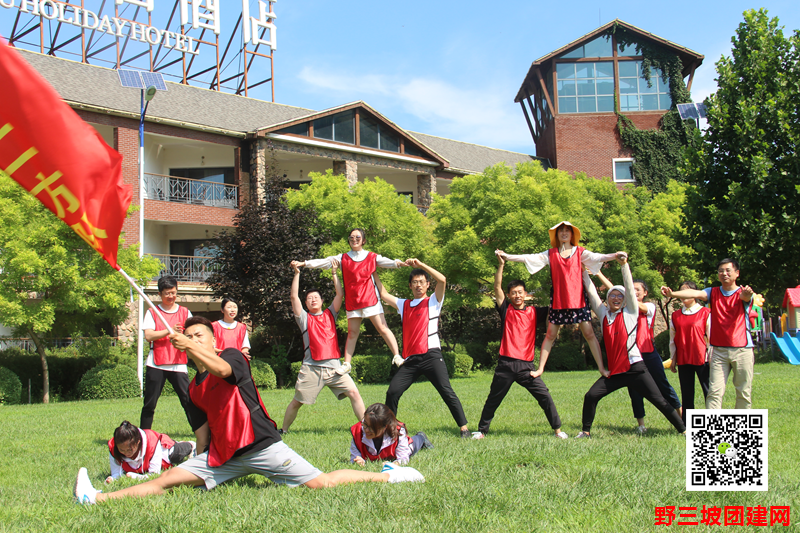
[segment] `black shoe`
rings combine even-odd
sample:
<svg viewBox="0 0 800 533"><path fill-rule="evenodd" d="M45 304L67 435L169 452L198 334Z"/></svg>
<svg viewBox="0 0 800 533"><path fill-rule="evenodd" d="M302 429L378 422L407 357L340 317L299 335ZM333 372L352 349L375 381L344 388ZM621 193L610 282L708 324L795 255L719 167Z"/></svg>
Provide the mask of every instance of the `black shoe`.
<svg viewBox="0 0 800 533"><path fill-rule="evenodd" d="M472 433L468 430L470 429L463 429L465 430L461 430L460 435L461 438L466 439L471 439L472 437Z"/></svg>
<svg viewBox="0 0 800 533"><path fill-rule="evenodd" d="M282 429L278 429L278 433L282 436L284 436L288 434L289 432L289 430L284 430L281 428Z"/></svg>
<svg viewBox="0 0 800 533"><path fill-rule="evenodd" d="M434 447L433 443L429 440L424 432L417 432L415 436L419 435L423 437L422 449L434 449Z"/></svg>
<svg viewBox="0 0 800 533"><path fill-rule="evenodd" d="M182 442L177 442L173 447L169 455L169 460L172 465L178 465L194 454L195 447L193 442L184 441Z"/></svg>

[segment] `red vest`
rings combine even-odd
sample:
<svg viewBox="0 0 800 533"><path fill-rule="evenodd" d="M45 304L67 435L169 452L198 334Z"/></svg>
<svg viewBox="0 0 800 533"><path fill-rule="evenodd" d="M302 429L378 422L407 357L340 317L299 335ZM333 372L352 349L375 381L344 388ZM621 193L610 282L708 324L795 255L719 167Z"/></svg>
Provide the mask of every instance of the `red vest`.
<svg viewBox="0 0 800 533"><path fill-rule="evenodd" d="M713 287L711 293L710 301L711 305L711 345L719 347L747 347L747 324L743 304L739 297L740 287L729 297L722 294L720 287Z"/></svg>
<svg viewBox="0 0 800 533"><path fill-rule="evenodd" d="M335 319L330 309L326 309L319 315L313 315L307 312L307 328L309 343L308 347L313 361L320 361L340 358L340 353L337 336Z"/></svg>
<svg viewBox="0 0 800 533"><path fill-rule="evenodd" d="M674 330L675 356L677 365L705 365L706 344L705 340L707 319L710 313L709 308L703 307L697 313L686 315L682 310L672 313L672 322Z"/></svg>
<svg viewBox="0 0 800 533"><path fill-rule="evenodd" d="M405 359L413 355L424 354L428 352L428 341L429 335L428 331L430 319L429 312L429 302L430 298L426 297L419 302L416 306L411 306L411 300L405 300L403 308L402 323L403 342L402 357Z"/></svg>
<svg viewBox="0 0 800 533"><path fill-rule="evenodd" d="M152 342L152 347L154 355L154 363L157 365L164 365L187 364L188 359L186 353L178 350L173 347L168 337L164 337ZM175 324L183 324L188 318L188 309L180 305L177 312L171 313L162 312L170 327L174 328ZM156 331L166 330L166 327L160 327L163 323L154 312L152 308L148 309L153 318Z"/></svg>
<svg viewBox="0 0 800 533"><path fill-rule="evenodd" d="M603 338L608 360L608 368L610 375L613 375L626 372L630 369L630 362L627 342L630 335L626 328L624 320L623 312L620 312L612 324L609 326L607 314L603 319L602 326Z"/></svg>
<svg viewBox="0 0 800 533"><path fill-rule="evenodd" d="M363 434L362 423L359 422L351 426L351 432L355 444L362 458L372 461L381 460L396 460L396 451L398 444L399 438L393 442L390 446L378 451L378 455L372 454L367 446L363 443L362 438ZM401 422L397 421L398 431L406 426ZM411 438L406 435L405 437L411 444Z"/></svg>
<svg viewBox="0 0 800 533"><path fill-rule="evenodd" d="M168 435L157 433L149 429L144 429L145 435L145 448L141 467L137 468L132 467L128 462L123 459L121 466L124 471L133 473L144 474L148 473L151 460L154 454L157 445L161 444L168 449L173 447L175 443ZM173 466L168 460L162 459L161 469L165 470ZM109 450L112 456L114 455L114 440L113 438L108 441Z"/></svg>
<svg viewBox="0 0 800 533"><path fill-rule="evenodd" d="M638 318L637 333L637 340L636 338L637 345L641 353L650 353L656 351L653 343L654 335L654 331L655 317L653 317L652 323L648 325L647 314L640 311Z"/></svg>
<svg viewBox="0 0 800 533"><path fill-rule="evenodd" d="M244 340L247 333L247 328L242 322L235 322L236 326L232 329L228 329L222 326L218 320L212 323L216 344L216 348L222 350L226 348L233 348L240 351L243 347Z"/></svg>
<svg viewBox="0 0 800 533"><path fill-rule="evenodd" d="M574 309L586 307L583 290L581 258L584 248L578 246L570 258L562 258L558 250L552 247L549 251L549 259L553 290L552 309Z"/></svg>
<svg viewBox="0 0 800 533"><path fill-rule="evenodd" d="M376 254L369 251L367 257L359 262L355 261L346 253L342 254L342 260L341 264L344 286L346 311L352 311L370 307L378 303L378 299L372 275L376 270Z"/></svg>
<svg viewBox="0 0 800 533"><path fill-rule="evenodd" d="M520 311L509 304L506 309L503 333L499 355L525 361L533 361L535 354L535 338L536 316L535 307L527 306Z"/></svg>
<svg viewBox="0 0 800 533"><path fill-rule="evenodd" d="M189 385L189 392L192 402L206 414L211 435L208 457L208 465L212 467L220 466L229 460L236 451L254 442L255 436L251 420L251 414L239 390L239 386L230 384L224 379L209 373L198 386L196 376ZM255 390L259 403L252 411L262 409L269 420L269 415L254 385L250 379L244 386L252 386Z"/></svg>

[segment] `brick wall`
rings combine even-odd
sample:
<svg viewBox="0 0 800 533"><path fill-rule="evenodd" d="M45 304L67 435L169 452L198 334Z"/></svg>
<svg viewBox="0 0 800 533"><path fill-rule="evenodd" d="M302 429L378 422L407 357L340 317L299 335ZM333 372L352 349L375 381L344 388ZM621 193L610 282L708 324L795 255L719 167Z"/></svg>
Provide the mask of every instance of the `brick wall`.
<svg viewBox="0 0 800 533"><path fill-rule="evenodd" d="M237 211L234 209L195 205L147 199L145 203L145 220L151 220L192 224L204 224L222 226L233 226L233 218Z"/></svg>

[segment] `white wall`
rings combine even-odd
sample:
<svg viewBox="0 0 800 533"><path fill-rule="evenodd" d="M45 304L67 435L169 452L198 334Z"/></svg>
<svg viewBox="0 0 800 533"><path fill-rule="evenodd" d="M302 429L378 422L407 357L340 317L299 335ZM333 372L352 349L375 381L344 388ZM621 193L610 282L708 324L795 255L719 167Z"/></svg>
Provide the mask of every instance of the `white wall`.
<svg viewBox="0 0 800 533"><path fill-rule="evenodd" d="M234 167L235 161L234 147L181 139L165 137L159 135L145 134L145 172L154 174L169 175L170 168Z"/></svg>
<svg viewBox="0 0 800 533"><path fill-rule="evenodd" d="M169 240L176 240L199 239L210 239L215 237L219 231L230 228L209 225L195 224L166 224L156 221L145 220L145 242L144 253L165 255L169 254Z"/></svg>

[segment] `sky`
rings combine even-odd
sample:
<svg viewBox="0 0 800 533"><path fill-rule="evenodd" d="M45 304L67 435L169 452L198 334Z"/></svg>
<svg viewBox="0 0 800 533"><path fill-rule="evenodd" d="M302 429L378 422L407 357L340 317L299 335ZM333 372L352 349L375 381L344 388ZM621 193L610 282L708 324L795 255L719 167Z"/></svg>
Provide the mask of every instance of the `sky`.
<svg viewBox="0 0 800 533"><path fill-rule="evenodd" d="M370 0L280 0L274 4L278 47L274 55L275 99L277 103L320 110L362 99L403 129L535 155L535 148L521 109L513 100L532 62L616 18L705 55L704 63L696 72L692 90L694 101L701 101L716 89L714 65L722 55L730 55L731 40L747 9L767 8L770 16L779 18L787 33L800 28L800 10L796 0L772 0L761 5L737 0L692 2L680 0L667 3L572 0L568 2L437 0L417 3ZM15 12L0 9L0 34L8 34ZM227 17L236 17L241 9L241 0L221 0ZM174 0L156 0L156 14L167 17ZM268 101L272 99L267 85L248 94ZM256 0L250 0L252 14L257 13Z"/></svg>

